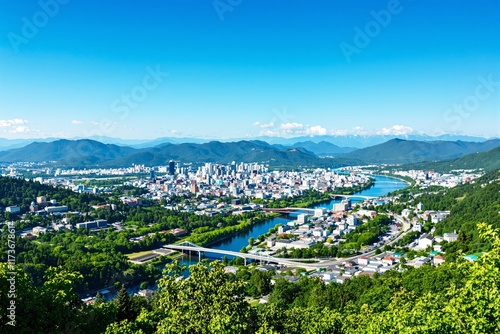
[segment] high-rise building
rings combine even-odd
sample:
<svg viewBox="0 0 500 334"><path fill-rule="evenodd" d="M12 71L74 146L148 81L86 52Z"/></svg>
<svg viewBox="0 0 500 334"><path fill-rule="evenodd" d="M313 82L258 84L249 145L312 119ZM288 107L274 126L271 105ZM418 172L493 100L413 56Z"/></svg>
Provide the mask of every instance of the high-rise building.
<svg viewBox="0 0 500 334"><path fill-rule="evenodd" d="M170 175L174 175L175 173L175 161L171 160L169 162L169 169L168 167L169 173Z"/></svg>
<svg viewBox="0 0 500 334"><path fill-rule="evenodd" d="M198 188L197 183L194 179L191 184L191 192L192 194L196 194L197 193L199 189Z"/></svg>

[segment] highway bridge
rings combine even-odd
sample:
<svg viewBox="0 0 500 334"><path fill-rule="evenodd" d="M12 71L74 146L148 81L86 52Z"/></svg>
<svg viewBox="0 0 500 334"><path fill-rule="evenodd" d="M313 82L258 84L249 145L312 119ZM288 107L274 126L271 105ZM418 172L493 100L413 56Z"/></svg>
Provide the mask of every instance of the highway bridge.
<svg viewBox="0 0 500 334"><path fill-rule="evenodd" d="M330 194L330 196L332 199L343 198L355 198L372 199L376 199L377 197L372 196L354 195L335 194L334 194Z"/></svg>
<svg viewBox="0 0 500 334"><path fill-rule="evenodd" d="M311 215L314 215L315 211L315 209L307 208L287 207L285 208L263 208L262 211L269 212L273 212L286 214L294 212L301 211L306 212Z"/></svg>
<svg viewBox="0 0 500 334"><path fill-rule="evenodd" d="M273 257L272 256L255 254L245 253L201 247L197 245L190 242L183 242L179 244L174 244L166 245L162 246L162 248L180 251L185 252L197 252L200 260L202 253L212 253L230 256L243 258L246 266L247 259L270 263L275 263L293 267L300 267L309 270L317 268L317 264L312 263L305 263L297 262L285 259Z"/></svg>

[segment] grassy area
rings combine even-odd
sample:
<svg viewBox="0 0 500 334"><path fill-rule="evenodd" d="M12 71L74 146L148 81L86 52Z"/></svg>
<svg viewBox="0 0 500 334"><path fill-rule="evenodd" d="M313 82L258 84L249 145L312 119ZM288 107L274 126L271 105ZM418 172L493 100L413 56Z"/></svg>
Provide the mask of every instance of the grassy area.
<svg viewBox="0 0 500 334"><path fill-rule="evenodd" d="M249 302L250 306L254 307L258 306L260 302L258 301L260 300L253 300Z"/></svg>
<svg viewBox="0 0 500 334"><path fill-rule="evenodd" d="M173 252L175 253L168 254L167 257L173 259L175 259L183 256L184 254L181 252Z"/></svg>
<svg viewBox="0 0 500 334"><path fill-rule="evenodd" d="M141 256L149 254L153 252L149 250L148 251L136 252L137 253L125 254L125 256L132 260Z"/></svg>

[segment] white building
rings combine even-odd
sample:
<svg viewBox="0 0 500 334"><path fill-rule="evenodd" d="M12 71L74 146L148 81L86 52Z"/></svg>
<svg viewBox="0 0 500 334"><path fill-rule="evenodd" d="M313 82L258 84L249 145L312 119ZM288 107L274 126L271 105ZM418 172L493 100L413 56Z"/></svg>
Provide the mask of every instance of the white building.
<svg viewBox="0 0 500 334"><path fill-rule="evenodd" d="M44 209L47 213L64 212L68 212L68 207L66 206L53 206L51 207L45 207L45 209Z"/></svg>
<svg viewBox="0 0 500 334"><path fill-rule="evenodd" d="M453 242L457 240L458 236L459 235L455 232L451 233L444 233L443 235L443 239L448 242Z"/></svg>
<svg viewBox="0 0 500 334"><path fill-rule="evenodd" d="M9 206L5 208L5 211L11 213L19 213L20 211L20 207L18 206Z"/></svg>
<svg viewBox="0 0 500 334"><path fill-rule="evenodd" d="M48 228L38 226L36 227L34 227L32 231L32 234L38 236L41 234L46 233L47 229Z"/></svg>
<svg viewBox="0 0 500 334"><path fill-rule="evenodd" d="M358 220L354 215L353 217L352 215L347 217L347 223L351 226L357 226L358 224Z"/></svg>
<svg viewBox="0 0 500 334"><path fill-rule="evenodd" d="M314 213L314 217L319 217L323 216L326 212L326 209L324 208L317 208L319 209L315 209Z"/></svg>
<svg viewBox="0 0 500 334"><path fill-rule="evenodd" d="M402 214L402 216L407 218L411 215L409 214L412 214L412 211L408 209L403 209L402 212L401 216Z"/></svg>
<svg viewBox="0 0 500 334"><path fill-rule="evenodd" d="M418 247L422 249L426 249L427 247L432 246L433 240L434 239L430 236L428 235L418 240Z"/></svg>
<svg viewBox="0 0 500 334"><path fill-rule="evenodd" d="M299 224L303 224L307 222L308 220L308 218L306 214L300 214L297 216L297 220Z"/></svg>

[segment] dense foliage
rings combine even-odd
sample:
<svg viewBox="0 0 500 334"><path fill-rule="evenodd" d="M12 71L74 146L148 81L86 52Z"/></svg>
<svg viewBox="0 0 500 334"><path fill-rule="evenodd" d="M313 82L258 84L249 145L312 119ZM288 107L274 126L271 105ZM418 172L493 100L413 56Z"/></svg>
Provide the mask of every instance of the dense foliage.
<svg viewBox="0 0 500 334"><path fill-rule="evenodd" d="M59 205L66 205L73 210L78 210L81 212L88 212L90 206L105 203L106 199L102 197L91 194L79 194L68 189L41 184L38 182L21 179L8 178L0 177L0 207L16 205L20 207L23 213L29 208L31 202L36 200L37 196L44 196L49 200L55 199Z"/></svg>
<svg viewBox="0 0 500 334"><path fill-rule="evenodd" d="M325 284L317 277L302 277L295 283L269 273L243 268L235 274L226 273L222 262L201 262L190 268L191 274L188 278L181 277L182 267L175 261L158 281L159 291L150 299L126 296L124 288L115 302L105 303L99 299L93 304L84 306L76 292L109 284L130 282L138 277L142 280L154 280L159 274L153 266L132 266L123 253L147 248L174 236L158 231L171 226L183 226L194 235L208 233L220 228L239 226L240 222L260 218L250 215L240 217L224 216L208 217L169 211L159 207L124 209L125 219L123 232L103 231L94 234L84 231L49 233L34 241L16 237L16 267L0 262L0 333L298 333L491 333L500 331L500 238L498 234L499 190L499 171L488 174L471 184L445 190L432 188L430 193L415 197L411 190L399 194L412 205L422 201L426 209L451 209L451 215L436 226L436 230L445 231L450 228L460 230L458 242L443 246L449 254L455 254L456 261L436 267L425 265L417 269L402 264L399 271L394 270L371 276L362 275L346 280L344 284L333 283ZM364 240L383 231L387 217L379 215L381 221L374 225L364 224L349 242L364 244ZM15 276L15 328L9 325L11 280ZM479 249L486 251L476 262L464 261L457 253ZM2 261L6 261L8 232L1 233ZM154 233L136 246L127 239L145 233ZM251 299L269 294L268 303L255 306ZM486 223L475 225L478 219L484 219Z"/></svg>
<svg viewBox="0 0 500 334"><path fill-rule="evenodd" d="M465 169L468 170L481 169L489 172L500 168L500 147L496 147L488 151L469 154L459 158L450 160L429 162L429 161L409 164L398 167L398 169L405 170L427 170L431 169L443 173L448 173L453 170Z"/></svg>
<svg viewBox="0 0 500 334"><path fill-rule="evenodd" d="M36 287L20 269L16 270L17 296L16 333L48 332L57 333L86 332L101 333L330 333L490 333L500 331L500 236L489 225L481 224L480 235L492 245L491 251L475 262L462 261L434 267L427 265L417 269L409 268L401 272L391 271L381 275L355 277L342 284L333 283L325 284L317 278L302 277L296 284L276 277L268 303L252 307L246 298L249 282L244 275L227 274L221 262L201 262L190 267L191 274L187 279L181 276L181 266L177 263L170 264L159 282L159 290L152 299L146 300L139 297L128 298L123 296L112 303L97 302L89 306L82 305L74 293L74 284L81 276L61 270L48 270L42 286ZM7 333L12 329L7 323L8 289L9 267L3 263L0 267L0 303L0 331ZM256 282L260 280L265 282L265 278L255 278Z"/></svg>

